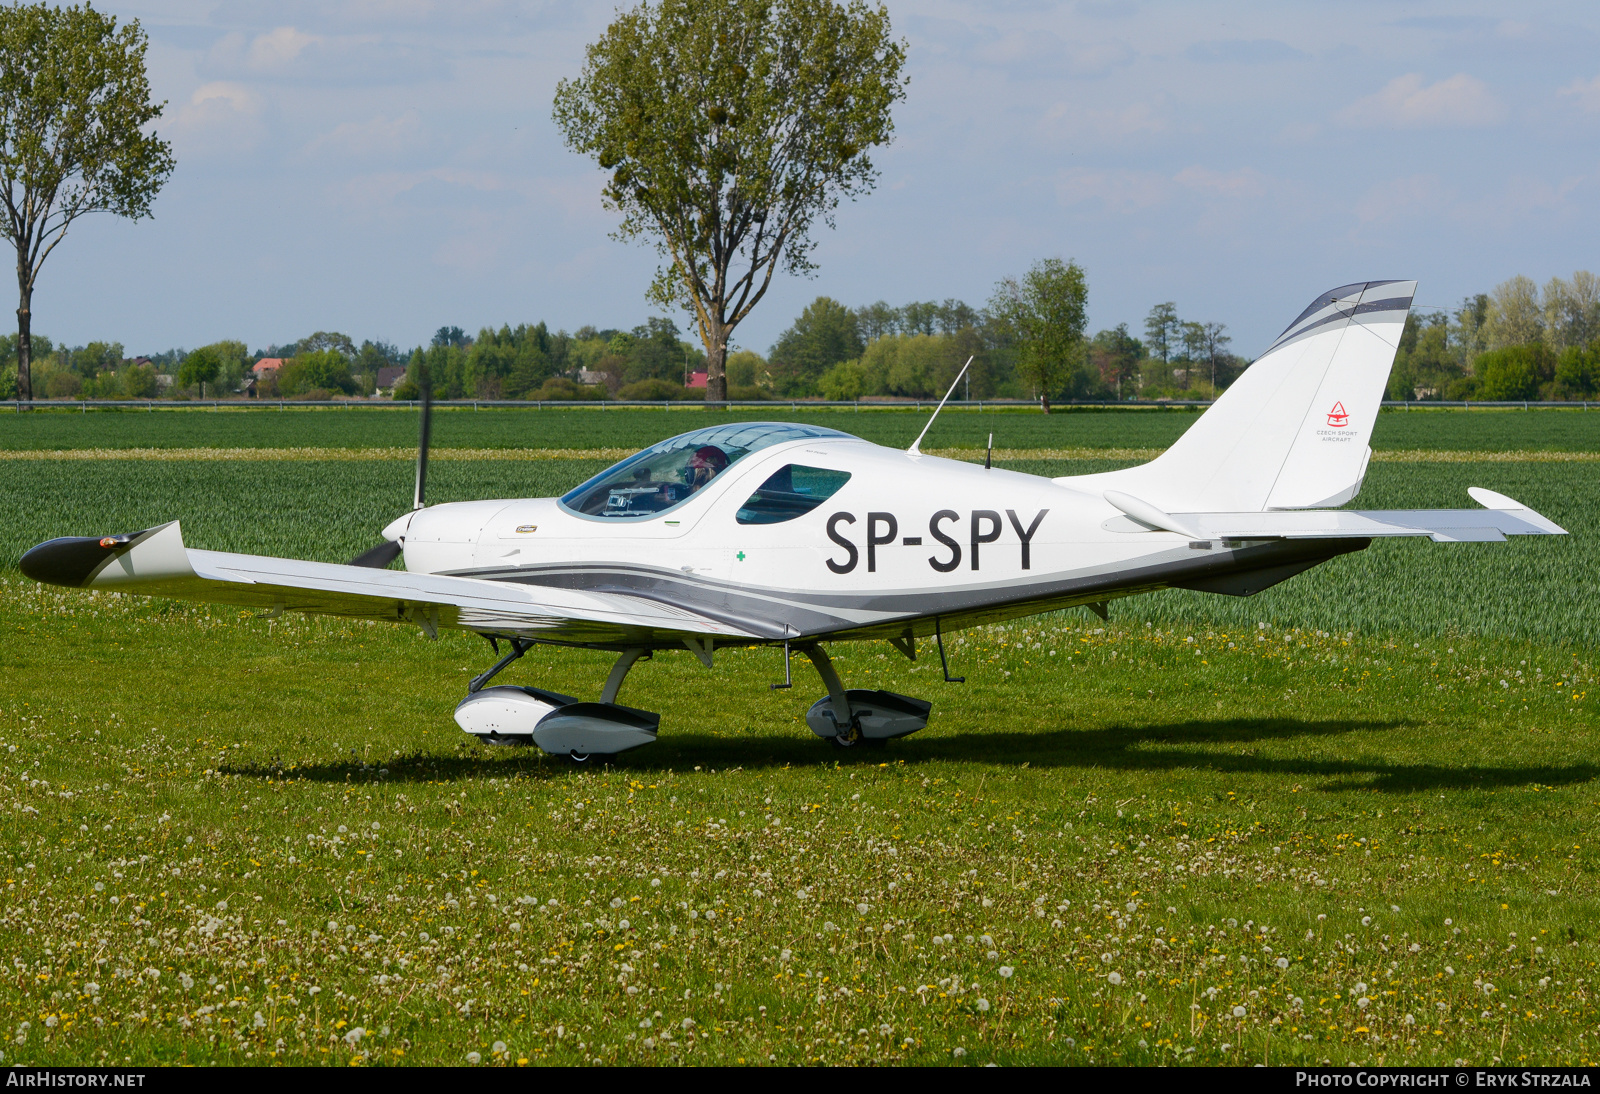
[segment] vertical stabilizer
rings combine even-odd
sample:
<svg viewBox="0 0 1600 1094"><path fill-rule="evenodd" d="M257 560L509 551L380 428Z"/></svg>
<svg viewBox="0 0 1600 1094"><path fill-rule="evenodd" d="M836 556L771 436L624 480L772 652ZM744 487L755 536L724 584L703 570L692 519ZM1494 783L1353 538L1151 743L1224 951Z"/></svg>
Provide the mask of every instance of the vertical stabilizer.
<svg viewBox="0 0 1600 1094"><path fill-rule="evenodd" d="M1169 512L1247 512L1340 505L1356 496L1371 452L1368 446L1416 285L1415 281L1376 281L1342 286L1318 297L1169 450L1148 464L1118 472L1058 480L1079 490L1119 490Z"/></svg>

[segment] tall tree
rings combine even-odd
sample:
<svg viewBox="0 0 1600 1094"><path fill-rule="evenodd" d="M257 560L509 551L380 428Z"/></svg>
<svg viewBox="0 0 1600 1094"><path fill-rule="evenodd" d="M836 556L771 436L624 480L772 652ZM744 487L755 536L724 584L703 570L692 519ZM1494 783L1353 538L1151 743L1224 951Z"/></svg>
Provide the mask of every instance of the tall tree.
<svg viewBox="0 0 1600 1094"><path fill-rule="evenodd" d="M1164 364L1169 364L1181 324L1177 314L1175 302L1170 301L1153 306L1145 320L1146 344L1153 355L1159 357Z"/></svg>
<svg viewBox="0 0 1600 1094"><path fill-rule="evenodd" d="M582 75L558 84L553 113L571 149L594 157L611 176L603 198L623 216L616 238L650 238L664 260L648 292L652 300L693 314L707 355L709 403L726 398L725 363L729 336L763 296L778 266L801 275L813 270L811 226L819 218L831 228L839 200L868 193L878 177L867 151L892 137L891 106L904 97L905 44L892 39L888 11L857 0L841 5L829 0L662 0L623 12L588 50Z"/></svg>
<svg viewBox="0 0 1600 1094"><path fill-rule="evenodd" d="M1226 334L1226 324L1214 322L1202 323L1202 343L1205 355L1209 359L1211 370L1211 382L1214 398L1216 392L1218 359L1227 354L1227 348L1231 343L1231 335Z"/></svg>
<svg viewBox="0 0 1600 1094"><path fill-rule="evenodd" d="M989 311L1003 323L1019 349L1018 371L1033 385L1041 400L1042 410L1050 412L1049 396L1061 386L1084 354L1084 328L1086 320L1087 286L1084 271L1077 263L1048 258L1034 265L1022 279L1007 278L999 283Z"/></svg>
<svg viewBox="0 0 1600 1094"><path fill-rule="evenodd" d="M798 393L807 389L830 367L840 362L860 357L864 349L857 314L831 298L821 296L807 306L792 326L781 334L771 352L771 360L775 372L784 384L784 394Z"/></svg>
<svg viewBox="0 0 1600 1094"><path fill-rule="evenodd" d="M1545 317L1538 286L1532 279L1522 275L1517 275L1498 285L1491 295L1482 333L1488 348L1494 349L1542 342L1545 331Z"/></svg>
<svg viewBox="0 0 1600 1094"><path fill-rule="evenodd" d="M200 398L205 398L205 385L215 380L220 370L222 362L219 354L211 347L203 347L189 353L180 366L177 379L178 384L183 387L198 385Z"/></svg>
<svg viewBox="0 0 1600 1094"><path fill-rule="evenodd" d="M149 215L151 204L175 165L170 146L146 129L166 105L152 101L145 67L146 37L136 20L119 27L115 18L87 7L56 8L41 4L0 7L0 181L5 205L0 230L16 249L18 286L18 398L31 401L31 299L40 267L79 216L103 210L136 220Z"/></svg>
<svg viewBox="0 0 1600 1094"><path fill-rule="evenodd" d="M1144 354L1144 346L1131 335L1126 323L1119 323L1115 328L1099 332L1094 338L1091 351L1106 385L1114 389L1118 399L1122 398L1122 386L1125 381L1132 385L1139 375L1139 364Z"/></svg>

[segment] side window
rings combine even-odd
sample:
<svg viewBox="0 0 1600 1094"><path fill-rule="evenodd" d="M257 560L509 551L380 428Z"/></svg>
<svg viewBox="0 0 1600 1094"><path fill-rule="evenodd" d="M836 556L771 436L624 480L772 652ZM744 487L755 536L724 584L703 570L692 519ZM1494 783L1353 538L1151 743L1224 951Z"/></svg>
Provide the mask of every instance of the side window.
<svg viewBox="0 0 1600 1094"><path fill-rule="evenodd" d="M781 523L803 516L832 496L848 482L851 473L790 464L781 468L772 475L754 492L737 513L737 523L744 525Z"/></svg>

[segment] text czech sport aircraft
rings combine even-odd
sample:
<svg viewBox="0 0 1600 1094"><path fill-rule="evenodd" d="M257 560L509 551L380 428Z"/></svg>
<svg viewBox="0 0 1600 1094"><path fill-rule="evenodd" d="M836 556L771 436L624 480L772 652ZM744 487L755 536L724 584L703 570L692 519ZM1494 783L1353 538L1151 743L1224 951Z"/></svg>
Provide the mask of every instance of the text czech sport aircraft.
<svg viewBox="0 0 1600 1094"><path fill-rule="evenodd" d="M450 626L509 643L510 653L472 683L455 716L464 730L492 743L529 743L575 760L611 755L655 740L660 716L615 702L629 667L652 651L688 648L709 668L716 649L767 645L805 653L828 689L806 716L812 731L844 748L903 735L924 727L932 704L889 692L845 689L823 648L834 641L887 640L913 658L919 640L963 627L1081 604L1103 613L1110 599L1171 587L1247 596L1383 536L1430 536L1435 542L1503 540L1506 535L1563 534L1563 529L1507 496L1473 488L1480 510L1372 511L1335 510L1358 494L1371 453L1368 444L1416 283L1384 280L1343 286L1318 297L1169 450L1147 464L1108 473L1050 479L878 446L838 431L800 424L736 423L697 430L647 448L558 498L420 505L426 457L426 413L415 508L384 529L384 543L348 566L186 549L177 521L132 534L50 540L23 556L22 572L45 583L415 624L431 635ZM483 685L536 643L611 650L620 655L596 703L536 688ZM404 571L385 569L403 551Z"/></svg>

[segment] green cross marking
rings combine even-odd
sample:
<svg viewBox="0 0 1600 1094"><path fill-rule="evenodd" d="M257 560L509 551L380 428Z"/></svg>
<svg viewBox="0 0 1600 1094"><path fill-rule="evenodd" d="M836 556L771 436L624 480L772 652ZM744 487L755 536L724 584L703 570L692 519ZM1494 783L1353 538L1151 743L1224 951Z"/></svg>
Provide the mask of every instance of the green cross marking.
<svg viewBox="0 0 1600 1094"><path fill-rule="evenodd" d="M741 550L736 556L739 561L743 561L746 557L745 553Z"/></svg>

